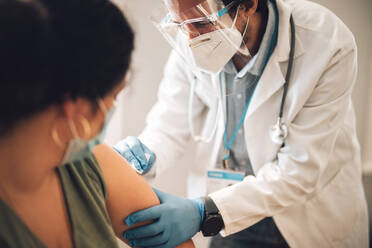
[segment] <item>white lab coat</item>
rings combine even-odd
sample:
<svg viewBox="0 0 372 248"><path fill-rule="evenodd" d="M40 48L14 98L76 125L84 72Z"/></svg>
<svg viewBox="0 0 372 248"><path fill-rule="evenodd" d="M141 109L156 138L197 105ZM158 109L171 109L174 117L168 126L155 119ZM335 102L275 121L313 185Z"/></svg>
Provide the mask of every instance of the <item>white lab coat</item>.
<svg viewBox="0 0 372 248"><path fill-rule="evenodd" d="M248 176L242 182L211 194L222 215L225 225L221 235L229 235L242 230L256 223L265 217L272 216L281 232L291 247L312 248L333 247L368 248L368 222L366 202L361 181L361 168L360 149L356 134L355 117L351 96L357 73L357 50L352 33L334 14L319 5L303 0L277 0L279 15L279 26L278 43L267 65L255 92L244 123L246 146L256 176ZM177 166L180 156L191 146L189 126L187 121L190 84L191 80L197 80L196 95L193 110L193 121L205 135L209 134L216 117L211 109L217 107L218 98L215 92L216 88L211 78L196 79L178 55L174 51L170 56L158 94L158 101L148 116L148 124L140 138L157 156L157 161L150 175L161 173L171 166ZM209 144L198 144L195 163L191 164L189 177L192 193L201 195L205 190L206 168L213 168L222 142L224 127L223 116L218 115L218 126L214 140ZM284 111L284 118L290 132L283 148L273 143L269 135L269 130L276 121L283 91L284 77L287 69L290 47L290 25L289 18L292 13L296 29L296 45L294 65Z"/></svg>

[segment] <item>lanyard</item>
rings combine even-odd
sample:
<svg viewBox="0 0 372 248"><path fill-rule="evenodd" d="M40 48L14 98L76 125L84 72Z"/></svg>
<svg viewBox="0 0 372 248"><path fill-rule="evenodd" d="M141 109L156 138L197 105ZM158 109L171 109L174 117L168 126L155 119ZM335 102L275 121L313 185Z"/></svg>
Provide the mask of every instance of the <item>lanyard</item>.
<svg viewBox="0 0 372 248"><path fill-rule="evenodd" d="M260 73L255 82L254 89L247 103L243 113L233 133L232 137L228 141L227 132L227 116L225 113L225 121L224 142L224 146L226 153L223 158L223 168L229 168L227 162L230 156L230 152L232 144L235 140L239 130L243 124L247 113L257 85L261 77L271 55L276 45L278 33L278 13L276 13L276 19L274 32L272 38L269 49L268 54L265 60L263 68ZM281 104L280 112L280 116L282 116L284 103L286 96L288 85L288 81L287 79L284 88L284 92ZM293 59L292 59L291 59L286 78L289 79L288 75L290 75L292 66ZM294 36L294 28L292 16L291 15L291 20L292 41ZM222 71L219 75L220 86L222 91ZM291 49L290 53L290 57L293 58L294 49ZM226 109L226 102L225 107Z"/></svg>
<svg viewBox="0 0 372 248"><path fill-rule="evenodd" d="M227 119L226 110L223 112L225 112L224 117L225 115L225 122L224 141L224 145L226 152L226 153L223 159L224 165L224 167L227 167L225 163L226 163L230 156L230 150L232 145L235 140L239 130L243 124L247 113L249 108L250 103L253 97L255 89L254 89L247 103L243 113L233 133L232 137L228 141L227 132ZM219 77L220 85L222 90L222 72L220 72ZM261 78L262 72L261 75L256 79L254 83L256 89L257 83ZM226 107L226 101L225 103L225 109Z"/></svg>
<svg viewBox="0 0 372 248"><path fill-rule="evenodd" d="M294 59L295 43L295 27L292 15L290 18L291 32L291 45L289 57L289 61L286 75L282 98L280 106L279 117L280 121L283 117L283 111L290 80L293 64ZM224 168L228 168L228 164L227 162L230 156L230 152L231 146L235 139L239 130L243 123L249 107L252 98L255 92L253 92L238 123L230 140L227 139L226 124L227 126L227 118L225 117L224 145L226 150L226 154L223 159L223 164ZM270 48L270 52L266 60L265 65L266 66L268 60L273 48L273 43L274 39L273 38ZM263 69L255 83L257 86L257 83L260 79L263 73ZM222 89L222 77L220 72L219 76L221 89Z"/></svg>

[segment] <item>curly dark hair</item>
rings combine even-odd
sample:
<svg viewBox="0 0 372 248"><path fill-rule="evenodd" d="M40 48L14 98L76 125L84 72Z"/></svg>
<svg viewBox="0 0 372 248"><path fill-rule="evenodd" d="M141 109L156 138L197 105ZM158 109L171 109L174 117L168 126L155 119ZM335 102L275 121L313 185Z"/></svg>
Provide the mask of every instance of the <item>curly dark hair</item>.
<svg viewBox="0 0 372 248"><path fill-rule="evenodd" d="M10 128L22 120L55 104L59 104L68 99L85 98L95 102L97 98L104 96L112 90L122 81L128 69L134 44L134 34L124 15L114 4L107 0L0 0L0 135L8 132Z"/></svg>

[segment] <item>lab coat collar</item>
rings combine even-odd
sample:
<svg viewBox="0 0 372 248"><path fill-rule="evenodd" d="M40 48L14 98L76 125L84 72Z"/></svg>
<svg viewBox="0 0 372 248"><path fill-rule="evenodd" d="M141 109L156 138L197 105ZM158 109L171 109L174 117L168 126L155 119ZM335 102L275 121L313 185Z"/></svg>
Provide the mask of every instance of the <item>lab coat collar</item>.
<svg viewBox="0 0 372 248"><path fill-rule="evenodd" d="M290 18L292 11L292 7L288 5L282 0L277 0L277 4L278 8L279 16L278 39L276 47L272 54L257 86L251 102L251 105L248 110L247 118L252 115L255 111L284 85L285 81L285 74L287 70L282 71L280 65L281 63L288 62L289 58L290 48L290 39L291 35ZM297 35L296 36L296 46L294 58L295 59L304 53L304 49L302 44ZM279 105L278 108L279 111Z"/></svg>
<svg viewBox="0 0 372 248"><path fill-rule="evenodd" d="M293 7L287 4L282 0L276 0L278 9L279 16L278 39L276 47L274 51L274 55L278 62L285 62L289 60L289 56L291 44L291 39L290 41L291 34L290 17L293 11ZM296 58L305 52L302 43L299 39L296 33L296 48L294 58ZM296 20L294 20L295 25L296 27Z"/></svg>
<svg viewBox="0 0 372 248"><path fill-rule="evenodd" d="M248 73L255 75L258 75L252 72L255 65L256 60L258 55L257 54L242 68L243 69L238 72L232 60L232 59L229 61L223 69L222 71L225 73L227 73L231 74L235 76L234 79L241 78L242 78Z"/></svg>

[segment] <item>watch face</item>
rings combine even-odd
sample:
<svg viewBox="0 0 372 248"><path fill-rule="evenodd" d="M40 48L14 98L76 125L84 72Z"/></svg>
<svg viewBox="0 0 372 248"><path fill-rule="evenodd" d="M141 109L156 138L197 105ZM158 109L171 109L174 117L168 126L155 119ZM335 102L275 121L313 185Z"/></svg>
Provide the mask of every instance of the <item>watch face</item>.
<svg viewBox="0 0 372 248"><path fill-rule="evenodd" d="M203 223L202 227L202 231L205 237L206 236L213 236L219 233L219 232L223 227L223 221L220 215L211 215L207 217L207 218Z"/></svg>

